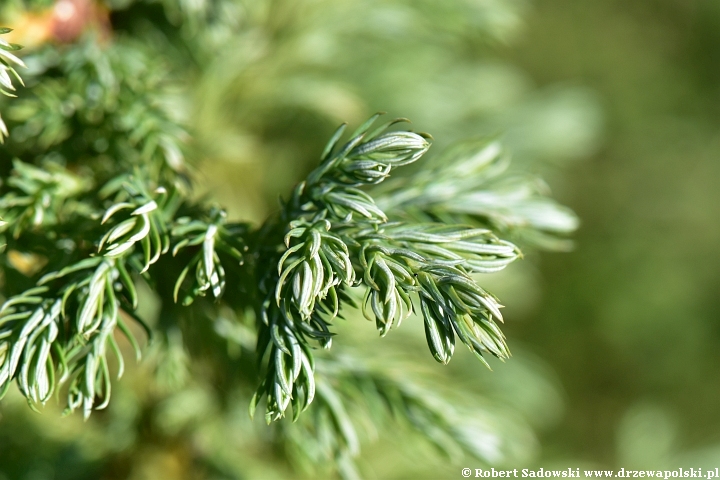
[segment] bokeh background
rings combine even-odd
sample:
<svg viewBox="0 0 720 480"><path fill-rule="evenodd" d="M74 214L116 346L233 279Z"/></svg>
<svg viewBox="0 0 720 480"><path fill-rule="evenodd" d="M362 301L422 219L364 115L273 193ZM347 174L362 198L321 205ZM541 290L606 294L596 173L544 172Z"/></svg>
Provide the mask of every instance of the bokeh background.
<svg viewBox="0 0 720 480"><path fill-rule="evenodd" d="M433 153L463 139L497 135L513 153L515 170L541 174L558 200L572 208L582 220L572 250L564 252L527 251L525 259L482 282L503 300L512 359L487 371L469 355L458 354L448 367L440 367L426 354L421 327L409 322L392 337L380 341L367 325L344 325L336 348L363 348L395 365L431 370L436 387L460 393L465 401L482 406L486 422L508 440L498 455L498 465L525 468L654 468L720 466L720 110L720 3L713 0L526 0L290 0L141 2L110 0L110 22L119 35L164 35L150 24L169 11L180 22L213 3L217 20L196 28L213 28L195 52L179 52L168 40L167 55L190 59L181 79L192 91L180 104L196 137L193 147L201 163L196 175L199 192L225 205L233 218L260 222L313 164L338 122L357 124L377 110L411 118L414 128L434 135ZM156 386L154 369L167 354L153 353L118 383L110 409L84 423L77 415L61 419L53 405L37 415L12 391L0 405L0 479L74 479L315 478L323 473L297 467L287 453L273 448L272 433L247 417L247 391L218 388L202 376L207 365L188 358L180 340L173 354L188 365L189 377L173 388ZM460 478L460 468L485 466L475 458L447 459L404 431L390 428L366 439L358 464L367 478ZM229 313L213 327L230 340L214 344L232 358L244 337ZM10 1L0 18L21 37L24 2ZM147 294L147 317L154 316L151 294ZM39 11L53 6L49 0L33 6ZM199 35L190 25L182 35ZM492 450L492 436L482 446Z"/></svg>

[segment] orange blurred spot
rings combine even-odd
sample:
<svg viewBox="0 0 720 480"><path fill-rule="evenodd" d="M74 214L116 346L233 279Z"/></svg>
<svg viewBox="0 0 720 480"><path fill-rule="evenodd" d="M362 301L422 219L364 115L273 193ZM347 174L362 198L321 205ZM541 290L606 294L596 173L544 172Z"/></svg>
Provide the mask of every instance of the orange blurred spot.
<svg viewBox="0 0 720 480"><path fill-rule="evenodd" d="M8 41L20 44L27 48L35 47L48 42L65 43L70 43L76 40L88 29L94 29L100 32L103 39L108 39L110 32L109 13L107 8L92 0L57 0L53 6L40 12L26 12L9 22L15 30L8 35Z"/></svg>

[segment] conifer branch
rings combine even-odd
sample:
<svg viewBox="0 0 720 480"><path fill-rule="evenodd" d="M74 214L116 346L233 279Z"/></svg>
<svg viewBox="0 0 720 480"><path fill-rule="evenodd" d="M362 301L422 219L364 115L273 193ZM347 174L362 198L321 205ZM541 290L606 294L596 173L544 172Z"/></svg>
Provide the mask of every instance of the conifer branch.
<svg viewBox="0 0 720 480"><path fill-rule="evenodd" d="M7 300L0 311L0 389L3 393L14 378L30 404L46 402L55 388L55 365L58 365L59 382L69 381L67 403L69 412L81 406L86 418L94 408L104 408L110 400L110 376L107 355L111 349L117 358L119 377L123 371L123 358L114 336L116 326L123 332L135 350L137 358L142 355L139 345L123 317L130 317L137 321L149 332L149 328L134 314L138 300L135 282L130 273L143 274L170 246L166 219L173 214L172 194L160 187L150 194L141 183L131 178L121 184L106 186L105 193L115 193L114 202L101 219L99 224L111 226L97 243L97 253L44 276L38 280L36 287ZM103 402L95 407L97 397Z"/></svg>
<svg viewBox="0 0 720 480"><path fill-rule="evenodd" d="M428 347L436 361L447 364L453 355L456 336L484 362L484 353L504 359L511 355L496 321L503 321L498 300L475 282L473 274L499 271L521 254L514 244L496 237L490 228L417 221L400 215L395 219L380 208L367 188L380 184L397 168L417 161L430 147L427 136L407 131L388 130L399 121L391 121L373 129L376 114L340 145L344 126L337 131L322 154L319 166L295 190L280 212L255 233L247 225L227 223L223 211L188 204L185 187L153 187L154 169L137 169L134 175L117 176L105 185L88 205L88 217L95 225L87 231L99 235L95 252L39 279L40 292L30 289L40 306L21 301L28 292L9 299L3 342L5 352L3 387L16 378L30 402L44 403L53 387L36 386L17 368L34 363L33 339L49 328L44 338L53 347L43 365L51 361L66 365L59 377L70 379L68 409L81 407L87 417L98 397L104 407L111 391L105 355L109 349L116 350L112 333L118 326L137 346L122 317L136 318L137 294L133 275L154 277L148 269L170 250L175 257L188 250L187 262L175 280L173 299L189 306L196 297L210 294L217 302L226 290L226 269L230 268L236 278L255 273L257 292L258 327L257 356L265 365L265 375L252 402L252 413L262 398L267 398L266 421L280 420L291 405L294 419L317 397L313 348L331 348L333 320L348 306L356 306L356 288L364 290L361 308L383 336L414 312L423 316ZM14 189L0 199L15 237L44 223L51 226L62 220L64 205L85 193L90 183L64 181L62 169L54 175L16 161ZM98 205L110 201L104 214L94 213ZM63 336L51 335L53 324ZM61 300L59 313L52 308Z"/></svg>
<svg viewBox="0 0 720 480"><path fill-rule="evenodd" d="M458 225L445 226L432 223L392 222L370 194L359 188L381 183L394 169L417 161L430 147L426 136L410 132L387 130L396 120L371 130L379 115L375 115L359 128L343 146L337 146L345 126L337 131L322 154L320 165L297 187L278 218L265 226L268 236L262 243L273 245L275 241L269 236L284 232L285 251L271 251L258 262L259 267L277 264L277 272L269 271L260 274L265 300L259 312L258 358L268 358L267 372L250 407L253 412L260 398L267 396L267 422L280 419L291 402L295 417L312 402L316 389L311 349L316 345L330 349L332 334L329 329L343 302L351 304L349 288L362 286L366 292L362 307L366 316L374 320L382 336L418 308L424 317L429 348L437 361L447 364L454 351L455 335L483 361L482 354L488 353L502 359L510 354L495 320L502 320L497 299L476 284L470 273L498 271L518 257L520 251L511 243L497 239L490 231Z"/></svg>

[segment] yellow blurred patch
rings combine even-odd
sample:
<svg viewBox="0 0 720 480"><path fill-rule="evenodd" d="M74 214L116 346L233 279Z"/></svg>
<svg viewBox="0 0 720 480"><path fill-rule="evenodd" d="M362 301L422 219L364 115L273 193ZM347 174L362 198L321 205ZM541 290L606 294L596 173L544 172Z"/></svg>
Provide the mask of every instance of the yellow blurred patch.
<svg viewBox="0 0 720 480"><path fill-rule="evenodd" d="M48 261L46 257L37 254L17 251L18 250L9 250L7 253L7 259L11 266L26 276L31 277L37 273L46 265Z"/></svg>

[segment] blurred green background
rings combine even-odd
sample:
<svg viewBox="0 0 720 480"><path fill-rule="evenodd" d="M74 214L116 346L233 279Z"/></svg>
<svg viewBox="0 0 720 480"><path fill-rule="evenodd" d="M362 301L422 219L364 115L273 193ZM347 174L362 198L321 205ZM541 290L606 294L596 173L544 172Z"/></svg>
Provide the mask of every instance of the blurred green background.
<svg viewBox="0 0 720 480"><path fill-rule="evenodd" d="M718 258L720 186L718 94L720 83L717 55L720 50L720 3L707 1L589 2L556 1L536 3L521 41L505 55L524 67L539 85L571 81L594 89L600 97L605 119L602 146L595 154L565 171L563 196L584 221L577 237L577 250L568 255L544 255L541 264L542 302L523 324L512 324L512 331L552 366L564 388L567 412L557 426L543 436L544 457L581 458L611 465L704 461L709 465L720 463L718 338L719 264Z"/></svg>
<svg viewBox="0 0 720 480"><path fill-rule="evenodd" d="M487 371L469 355L460 355L447 367L438 367L426 353L420 327L409 324L380 342L371 328L343 325L336 348L361 348L433 372L435 383L490 411L486 420L513 440L501 463L522 468L549 467L666 468L680 466L710 468L720 464L720 177L720 3L712 0L594 0L323 1L166 1L165 9L176 9L177 22L212 3L216 19L196 28L212 28L191 53L159 42L169 57L189 62L181 77L193 92L180 103L196 136L199 189L227 207L232 217L259 222L277 206L276 199L309 171L338 122L357 124L378 109L414 120L414 128L433 134L435 154L457 140L499 135L514 154L514 169L542 174L558 200L574 209L582 221L572 251L551 253L528 250L525 260L481 281L506 304L506 329L514 358ZM12 391L0 407L0 479L134 478L305 478L316 474L294 469L283 451L273 451L270 431L247 417L247 392L221 392L202 377L204 364L191 365L191 379L177 389L155 387L149 379L162 354L153 354L118 384L110 410L84 423L77 416L61 419L51 406L41 415L31 412ZM460 467L483 467L476 459L448 460L401 432L389 428L364 446L359 466L368 478L460 478ZM165 36L148 25L162 11L154 2L111 1L113 26L125 34ZM190 26L181 35L198 35ZM148 26L133 19L146 15ZM224 333L241 339L243 331ZM187 363L180 347L174 353Z"/></svg>

